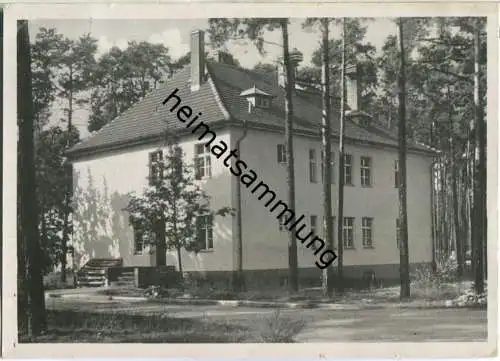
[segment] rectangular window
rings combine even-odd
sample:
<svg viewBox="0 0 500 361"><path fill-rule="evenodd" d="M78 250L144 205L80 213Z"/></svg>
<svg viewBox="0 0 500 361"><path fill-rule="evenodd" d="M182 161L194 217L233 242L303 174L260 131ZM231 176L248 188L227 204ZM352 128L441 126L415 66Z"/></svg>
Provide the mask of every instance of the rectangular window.
<svg viewBox="0 0 500 361"><path fill-rule="evenodd" d="M211 158L210 149L202 143L195 145L195 155L194 159L195 171L195 179L199 180L205 178L211 177Z"/></svg>
<svg viewBox="0 0 500 361"><path fill-rule="evenodd" d="M280 164L286 164L287 160L286 159L286 148L284 144L277 144L277 162Z"/></svg>
<svg viewBox="0 0 500 361"><path fill-rule="evenodd" d="M396 241L397 247L399 250L400 246L400 242L401 238L400 231L400 221L398 217L396 220Z"/></svg>
<svg viewBox="0 0 500 361"><path fill-rule="evenodd" d="M160 150L152 152L149 153L149 185L152 185L156 184L163 179L163 163L162 165L163 157L163 152Z"/></svg>
<svg viewBox="0 0 500 361"><path fill-rule="evenodd" d="M317 231L317 215L310 215L310 227L312 232L316 235L318 234Z"/></svg>
<svg viewBox="0 0 500 361"><path fill-rule="evenodd" d="M347 185L353 185L352 170L352 155L350 154L344 154L344 184Z"/></svg>
<svg viewBox="0 0 500 361"><path fill-rule="evenodd" d="M330 171L331 179L331 183L334 184L335 182L335 176L334 178L335 172L335 154L333 151L331 154ZM321 178L323 182L324 180L324 172L324 153L322 150L321 155Z"/></svg>
<svg viewBox="0 0 500 361"><path fill-rule="evenodd" d="M343 244L345 249L350 249L354 248L354 217L344 217L343 222Z"/></svg>
<svg viewBox="0 0 500 361"><path fill-rule="evenodd" d="M372 248L373 246L373 218L367 217L363 217L362 220L362 235L363 247L366 248Z"/></svg>
<svg viewBox="0 0 500 361"><path fill-rule="evenodd" d="M213 250L213 235L212 224L213 220L211 215L198 216L196 222L197 240L201 251L202 250Z"/></svg>
<svg viewBox="0 0 500 361"><path fill-rule="evenodd" d="M270 104L270 100L267 98L261 97L257 97L255 98L256 102L256 107L265 108L269 108Z"/></svg>
<svg viewBox="0 0 500 361"><path fill-rule="evenodd" d="M316 150L314 149L309 149L309 170L310 182L313 183L317 183L317 169Z"/></svg>
<svg viewBox="0 0 500 361"><path fill-rule="evenodd" d="M394 165L394 184L395 188L398 188L399 186L399 181L400 183L399 176L399 161L397 160L395 160Z"/></svg>
<svg viewBox="0 0 500 361"><path fill-rule="evenodd" d="M360 168L361 180L361 186L364 187L368 187L372 186L372 170L371 172L372 165L372 161L371 157L361 157L361 164Z"/></svg>
<svg viewBox="0 0 500 361"><path fill-rule="evenodd" d="M141 230L137 229L134 228L134 255L142 255L144 250L146 241L144 235L144 234Z"/></svg>

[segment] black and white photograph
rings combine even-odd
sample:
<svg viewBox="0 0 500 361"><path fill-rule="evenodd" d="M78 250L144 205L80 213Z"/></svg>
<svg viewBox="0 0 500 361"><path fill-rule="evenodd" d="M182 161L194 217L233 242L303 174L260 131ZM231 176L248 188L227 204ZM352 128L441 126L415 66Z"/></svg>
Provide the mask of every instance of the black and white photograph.
<svg viewBox="0 0 500 361"><path fill-rule="evenodd" d="M27 344L146 344L350 344L353 356L358 343L377 343L390 357L397 344L443 345L444 356L460 343L486 345L496 337L497 277L496 240L497 176L496 163L497 121L488 100L491 64L497 67L488 40L491 18L486 11L449 16L427 16L365 11L359 16L344 16L333 11L268 11L265 6L231 18L195 4L199 17L156 18L120 17L83 16L72 10L69 15L17 16L9 21L9 32L15 28L16 61L10 61L18 100L9 106L10 116L11 148L3 150L11 160L10 204L17 204L17 220L10 208L12 242L4 245L4 277L10 277L15 291L2 295L10 301L11 331L14 348Z"/></svg>

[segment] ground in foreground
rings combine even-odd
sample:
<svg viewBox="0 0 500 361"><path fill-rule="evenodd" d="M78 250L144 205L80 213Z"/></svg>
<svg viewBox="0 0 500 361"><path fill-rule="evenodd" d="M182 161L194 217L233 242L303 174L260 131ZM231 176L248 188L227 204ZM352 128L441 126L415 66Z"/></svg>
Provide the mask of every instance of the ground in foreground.
<svg viewBox="0 0 500 361"><path fill-rule="evenodd" d="M487 341L487 310L455 309L402 309L393 307L376 309L344 310L302 309L281 309L278 314L275 309L217 306L200 306L157 304L145 301L141 302L106 300L96 301L86 300L52 299L46 303L49 308L49 331L35 340L21 339L22 342L122 342L189 343L269 342L340 342L359 341L384 342L404 341L408 342Z"/></svg>

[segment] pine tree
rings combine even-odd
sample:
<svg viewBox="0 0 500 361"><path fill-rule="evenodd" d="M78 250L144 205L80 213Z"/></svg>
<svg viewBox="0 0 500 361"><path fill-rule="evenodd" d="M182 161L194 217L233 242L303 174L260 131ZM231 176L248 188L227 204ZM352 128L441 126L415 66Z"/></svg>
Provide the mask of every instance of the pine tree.
<svg viewBox="0 0 500 361"><path fill-rule="evenodd" d="M272 31L277 29L281 30L283 55L281 59L284 68L285 76L285 143L287 162L287 187L288 195L287 204L291 209L295 209L295 180L294 161L293 138L293 109L292 94L295 86L293 82L291 54L289 50L288 27L288 18L266 18L230 19L218 18L209 20L209 32L211 41L214 46L221 46L226 42L232 38L246 38L252 41L260 52L264 54L264 46L265 42L263 36L265 30ZM289 230L288 251L289 277L288 283L290 293L296 293L298 290L298 263L296 233Z"/></svg>
<svg viewBox="0 0 500 361"><path fill-rule="evenodd" d="M25 256L25 263L26 269L24 287L21 291L28 300L27 304L28 309L23 310L28 312L27 323L28 332L30 336L39 336L46 328L45 301L41 263L42 257L39 240L38 227L38 213L36 197L35 170L34 122L32 96L31 71L31 60L28 23L25 19L18 22L19 28L17 37L18 77L18 110L20 126L19 132L20 166L20 172L19 176L20 182L20 233L22 238L18 241L23 243L21 257Z"/></svg>
<svg viewBox="0 0 500 361"><path fill-rule="evenodd" d="M406 85L405 64L406 52L404 42L404 22L403 18L399 18L398 22L399 34L400 62L400 67L398 77L399 105L399 121L398 125L399 135L399 143L398 141L399 153L398 161L399 169L399 182L398 186L399 198L399 221L400 229L399 233L400 247L400 278L401 288L400 295L401 299L406 299L410 297L409 253L408 250L408 229L407 206L407 189L406 166L406 149L407 145L406 138Z"/></svg>
<svg viewBox="0 0 500 361"><path fill-rule="evenodd" d="M204 226L212 228L212 219L217 215L224 216L232 211L227 206L215 211L210 210L210 198L194 181L192 166L184 162L185 155L175 140L169 140L167 150L158 149L156 159L152 160L151 167L153 171L150 175L149 184L140 195L131 194L129 203L126 208L129 213L129 220L135 231L141 233L145 238L147 244L154 246L156 255L156 266L166 266L166 250L176 250L179 271L182 277L183 269L181 254L183 248L189 251L197 252L206 245L196 238L200 224L198 223L203 215Z"/></svg>

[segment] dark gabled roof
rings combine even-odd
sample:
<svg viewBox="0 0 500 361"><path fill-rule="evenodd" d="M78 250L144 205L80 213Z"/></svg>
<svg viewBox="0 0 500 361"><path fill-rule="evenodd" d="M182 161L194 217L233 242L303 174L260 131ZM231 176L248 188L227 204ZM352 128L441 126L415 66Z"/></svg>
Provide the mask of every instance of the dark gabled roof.
<svg viewBox="0 0 500 361"><path fill-rule="evenodd" d="M75 154L83 151L104 149L110 146L126 143L141 139L147 139L162 134L168 129L179 128L181 124L174 114L170 113L167 107L161 105L163 101L174 89L179 88L178 94L184 104L193 106L193 110L203 111L203 118L204 122L222 120L225 116L215 100L214 93L209 83L205 82L197 92L191 92L189 83L190 75L189 67L184 67L174 77L161 87L152 91L144 98L107 124L97 132L76 145L70 150L69 154Z"/></svg>
<svg viewBox="0 0 500 361"><path fill-rule="evenodd" d="M182 105L189 105L193 110L193 115L203 112L199 119L207 124L238 123L245 121L250 125L279 129L284 129L284 113L285 94L276 81L271 78L249 70L215 62L208 62L207 67L209 79L201 85L200 89L193 92L190 88L190 69L187 65L159 88L154 90L122 114L107 124L97 132L76 145L69 152L71 158L83 153L104 151L119 146L125 147L129 144L134 144L160 138L167 131L180 131L186 127L177 118L175 113L170 113L169 108L162 105L163 100L178 87L177 95L182 99ZM318 95L307 93L297 90L293 96L294 118L294 130L320 135L321 112L321 101L313 101ZM398 141L390 133L364 127L351 121L346 121L345 128L346 140L396 147ZM241 92L254 87L274 96L271 107L249 113L247 100L241 96ZM339 134L339 111L336 107L332 112L332 133ZM409 144L411 149L427 152L431 152L429 148L416 144Z"/></svg>

